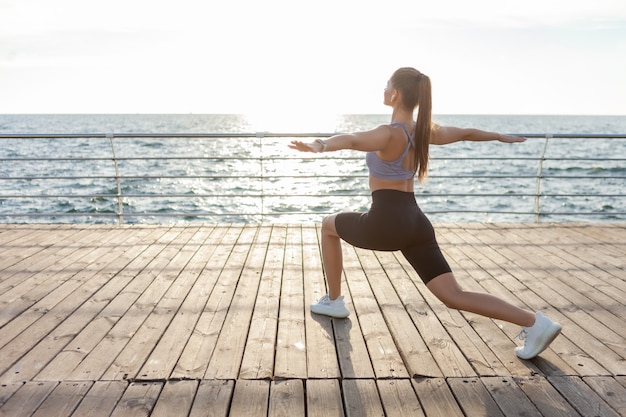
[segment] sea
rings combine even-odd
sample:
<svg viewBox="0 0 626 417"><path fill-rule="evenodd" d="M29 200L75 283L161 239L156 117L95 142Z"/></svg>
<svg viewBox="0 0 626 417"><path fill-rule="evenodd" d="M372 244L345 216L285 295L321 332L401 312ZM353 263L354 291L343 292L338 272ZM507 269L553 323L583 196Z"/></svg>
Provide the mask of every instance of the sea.
<svg viewBox="0 0 626 417"><path fill-rule="evenodd" d="M263 222L319 222L327 214L342 211L366 211L370 202L364 155L351 151L320 154L302 154L287 148L292 139L314 140L306 135L365 130L390 121L390 115L307 115L298 126L291 117L288 124L249 115L223 114L178 114L66 115L0 115L0 223L120 223ZM440 125L465 127L530 136L525 143L461 142L444 146L431 146L430 178L415 188L419 206L435 222L614 222L626 219L626 116L483 115L434 115L434 121ZM70 138L15 138L19 135L75 135ZM591 135L586 138L562 138L558 135ZM103 134L95 138L81 138L80 134ZM193 134L189 137L166 137L170 134ZM215 138L200 137L208 133L221 135ZM139 134L160 134L149 138ZM623 136L604 138L595 135Z"/></svg>

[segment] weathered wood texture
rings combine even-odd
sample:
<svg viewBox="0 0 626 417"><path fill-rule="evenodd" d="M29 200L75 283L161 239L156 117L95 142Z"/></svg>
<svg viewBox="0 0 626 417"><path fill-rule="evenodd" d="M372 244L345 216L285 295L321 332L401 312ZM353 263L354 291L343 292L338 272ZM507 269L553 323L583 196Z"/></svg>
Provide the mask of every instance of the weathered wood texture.
<svg viewBox="0 0 626 417"><path fill-rule="evenodd" d="M159 226L0 225L0 416L439 416L626 416L626 223L469 224L437 224L438 239L463 288L492 293L529 309L542 311L565 326L562 333L546 351L533 361L521 361L513 354L519 327L472 314L449 310L429 292L399 253L367 251L344 245L344 293L351 315L343 321L312 315L307 306L326 292L319 247L320 225L227 224Z"/></svg>

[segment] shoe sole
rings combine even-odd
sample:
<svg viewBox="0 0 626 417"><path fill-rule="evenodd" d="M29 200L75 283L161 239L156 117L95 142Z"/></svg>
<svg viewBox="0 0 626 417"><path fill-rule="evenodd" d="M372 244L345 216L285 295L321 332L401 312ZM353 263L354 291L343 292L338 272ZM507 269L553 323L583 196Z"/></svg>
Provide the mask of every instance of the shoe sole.
<svg viewBox="0 0 626 417"><path fill-rule="evenodd" d="M334 314L330 312L324 311L315 311L314 307L311 307L311 312L315 314L322 315L334 318L346 318L349 316L349 312L344 313L340 314Z"/></svg>
<svg viewBox="0 0 626 417"><path fill-rule="evenodd" d="M554 324L550 329L549 334L548 332L544 333L544 337L539 340L539 348L534 351L530 354L522 356L516 351L517 356L522 359L527 360L531 359L537 356L547 348L561 332L562 326L558 324Z"/></svg>

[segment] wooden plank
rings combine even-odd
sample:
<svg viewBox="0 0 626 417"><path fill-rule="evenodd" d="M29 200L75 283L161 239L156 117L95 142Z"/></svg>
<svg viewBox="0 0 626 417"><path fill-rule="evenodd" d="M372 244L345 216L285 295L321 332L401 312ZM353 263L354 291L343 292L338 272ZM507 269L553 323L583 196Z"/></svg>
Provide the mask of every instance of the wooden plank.
<svg viewBox="0 0 626 417"><path fill-rule="evenodd" d="M30 417L39 407L56 387L59 382L26 382L0 407L0 417Z"/></svg>
<svg viewBox="0 0 626 417"><path fill-rule="evenodd" d="M431 320L439 320L445 329L466 357L478 375L488 376L510 374L507 369L474 328L474 315L449 309L430 292L417 276L413 273L412 279L421 296L426 303L420 301L420 297L416 296L412 301L415 305L415 311L412 315L415 321L419 322L422 316L434 315ZM473 288L478 289L470 279L479 280L487 273L478 266L456 247L458 242L454 244L447 244L446 240L451 236L446 229L439 226L438 230L445 229L439 235L442 247L446 248L446 255L453 271L462 286L466 286L468 281ZM406 268L412 269L405 259L396 254L396 258L400 258L398 263ZM401 295L409 292L406 288L411 285L406 283L398 291ZM395 279L393 285L397 285Z"/></svg>
<svg viewBox="0 0 626 417"><path fill-rule="evenodd" d="M375 374L358 318L355 313L351 295L346 279L344 263L344 272L342 276L342 285L344 298L347 308L351 311L351 315L345 319L332 319L322 315L317 315L310 313L310 308L307 308L307 317L323 326L324 332L328 332L323 340L316 340L313 344L307 331L308 354L317 356L319 344L333 343L334 358L327 358L327 363L338 363L340 374L343 378L374 378ZM316 262L321 259L321 249L315 239L315 245L319 250L314 257ZM315 363L314 369L323 369L310 359L309 364L309 377L313 377L310 364ZM309 282L307 275L308 268L305 263L305 283ZM321 263L319 275L311 279L318 279L323 276L321 272L322 265ZM316 237L321 239L321 225ZM320 290L320 294L328 293L326 289ZM330 348L326 353L331 354ZM305 244L305 247L313 247L313 245L309 246ZM333 377L331 374L326 377Z"/></svg>
<svg viewBox="0 0 626 417"><path fill-rule="evenodd" d="M541 413L532 402L520 388L512 377L483 377L481 380L504 414L505 416L514 415L522 415L528 417L542 417Z"/></svg>
<svg viewBox="0 0 626 417"><path fill-rule="evenodd" d="M0 293L6 292L7 288L13 288L18 284L30 285L29 278L35 278L38 273L47 269L57 260L63 257L63 253L72 252L58 242L72 242L81 237L75 228L56 226L50 229L46 229L49 233L38 232L19 240L4 248L6 250L3 254L2 260L3 281L0 285ZM81 235L90 233L86 229ZM46 254L45 258L42 254Z"/></svg>
<svg viewBox="0 0 626 417"><path fill-rule="evenodd" d="M304 283L305 324L307 363L308 378L338 378L341 374L333 330L332 319L324 316L312 314L309 305L327 293L322 266L321 256L317 229L313 226L302 226L302 271Z"/></svg>
<svg viewBox="0 0 626 417"><path fill-rule="evenodd" d="M33 415L33 417L63 417L71 415L74 410L91 387L93 382L61 382L44 401Z"/></svg>
<svg viewBox="0 0 626 417"><path fill-rule="evenodd" d="M475 370L479 370L481 374L509 374L519 372L531 373L527 367L522 365L514 356L514 345L508 337L502 333L501 328L492 320L475 314L450 310L426 288L418 277L412 277L418 289L422 287L421 294L435 314L436 319L441 319L444 326L448 332L455 335L458 347L468 358ZM471 268L463 259L470 259L456 249L463 244L454 240L456 235L451 234L447 229L443 235L450 243L442 247L461 286L466 290L485 292L484 288L480 287L477 282L486 272L473 262ZM397 257L400 264L407 270L412 270L410 264L402 257ZM424 307L418 310L418 314L427 314L428 309ZM458 266L463 265L462 271Z"/></svg>
<svg viewBox="0 0 626 417"><path fill-rule="evenodd" d="M34 379L41 380L65 379L95 347L121 316L120 311L127 310L138 295L133 286L141 282L133 280L140 260L145 256L150 256L151 249L149 245L165 235L166 229L142 229L137 231L125 229L125 236L114 243L116 247L127 248L120 254L113 252L109 263L93 278L87 281L81 290L92 295L63 323L49 335L48 339L60 338L65 344L49 341L40 348L45 349L51 348L56 355L41 371ZM29 355L42 354L37 346ZM85 380L90 380L89 375ZM34 370L41 368L37 366Z"/></svg>
<svg viewBox="0 0 626 417"><path fill-rule="evenodd" d="M56 291L34 306L41 311L28 312L19 319L23 326L32 323L30 327L16 338L28 352L15 350L4 358L8 359L20 353L25 354L2 376L2 380L24 380L31 379L50 362L55 360L58 365L58 354L64 349L74 336L81 331L108 301L100 299L95 300L96 294L101 294L113 274L112 259L116 261L126 258L129 262L134 253L119 253L106 247L109 243L104 239L105 244L98 251L94 251L91 266L86 266L81 270L69 281L62 285L70 287L60 292ZM43 378L39 380L58 380L65 372L57 373L55 368L50 379ZM102 265L99 261L105 252L111 256L106 258L109 264ZM67 369L68 362L63 362L62 368ZM8 326L13 331L17 329L12 326ZM13 333L8 331L8 337ZM39 315L43 316L36 320Z"/></svg>
<svg viewBox="0 0 626 417"><path fill-rule="evenodd" d="M272 381L270 388L270 396L268 417L306 417L304 387L302 380L298 379L286 380Z"/></svg>
<svg viewBox="0 0 626 417"><path fill-rule="evenodd" d="M237 243L238 246L243 246L250 251L245 263L240 277L232 277L238 279L236 289L217 341L214 352L204 377L206 379L234 379L238 378L244 351L259 285L261 273L272 228L262 226L257 230L259 235L255 236L257 229L252 229L250 235L242 235Z"/></svg>
<svg viewBox="0 0 626 417"><path fill-rule="evenodd" d="M429 417L463 417L464 415L448 386L444 378L418 378L411 381L417 395L421 402L425 415Z"/></svg>
<svg viewBox="0 0 626 417"><path fill-rule="evenodd" d="M169 381L165 384L161 393L150 415L152 417L187 416L191 409L198 388L199 382L194 380L185 380L183 381Z"/></svg>
<svg viewBox="0 0 626 417"><path fill-rule="evenodd" d="M540 247L543 251L551 254L575 266L572 270L582 274L583 280L590 276L597 280L595 287L603 291L623 304L626 303L626 286L624 285L623 267L612 267L602 262L597 262L595 258L602 259L602 250L608 249L603 247L600 253L592 248L594 243L592 239L582 238L577 239L573 238L572 232L569 227L548 228L542 231L535 228L526 228L524 224L509 228L518 238L530 247ZM623 250L616 252L623 257ZM614 274L617 270L621 274Z"/></svg>
<svg viewBox="0 0 626 417"><path fill-rule="evenodd" d="M114 297L91 324L93 325L81 332L87 339L85 343L85 354L70 372L67 378L75 381L99 379L139 328L149 313L155 299L159 299L165 289L161 283L167 278L159 276L178 249L177 239L182 231L178 227L169 230L130 263L124 266L116 276L124 287L120 290L116 287L117 279L111 281Z"/></svg>
<svg viewBox="0 0 626 417"><path fill-rule="evenodd" d="M483 232L483 225L463 225L468 227L467 233L448 233L449 238L454 240L453 251L459 249L475 264L472 279L461 280L462 285L472 291L489 293L525 308L525 304L532 305L534 309L549 310L549 314L554 312L549 303L532 292L512 275L516 270L508 260L499 254L492 246L492 241L486 242L479 239ZM467 317L471 317L473 326L507 369L511 375L525 375L530 376L534 372L541 372L534 363L528 361L524 362L517 359L514 352L515 344L514 340L521 328L511 323L499 322L468 313L463 313ZM541 356L557 363L562 361L554 351L550 349L543 352ZM564 363L564 368L568 370L568 365Z"/></svg>
<svg viewBox="0 0 626 417"><path fill-rule="evenodd" d="M592 286L587 271L578 269L578 265L573 263L574 259L566 260L550 251L543 250L540 256L529 256L549 263L550 273L544 275L541 280L542 287L540 291L546 288L553 290L557 295L559 309L574 323L582 328L591 335L613 349L619 356L624 356L624 345L618 340L623 340L626 335L621 324L626 318L626 307L614 297L598 289L596 280ZM537 248L530 247L531 254L539 252ZM582 335L576 334L573 338L579 340ZM614 372L619 372L619 369L609 369ZM582 343L583 347L587 342Z"/></svg>
<svg viewBox="0 0 626 417"><path fill-rule="evenodd" d="M14 382L12 383L8 383L0 384L0 411L3 406L17 390L23 386L23 382Z"/></svg>
<svg viewBox="0 0 626 417"><path fill-rule="evenodd" d="M568 403L572 405L580 415L587 416L618 417L619 415L588 385L584 383L581 377L575 376L556 376L547 378L550 384L566 399Z"/></svg>
<svg viewBox="0 0 626 417"><path fill-rule="evenodd" d="M216 274L211 274L206 270L210 267L206 263L216 260L219 264L220 260L213 258L222 242L227 229L226 227L211 228L211 233L198 249L193 258L181 274L187 274L195 279L193 286L183 301L167 329L159 340L142 368L137 374L141 377L149 380L166 379L171 375L188 341L192 336L196 324L206 303L217 278Z"/></svg>
<svg viewBox="0 0 626 417"><path fill-rule="evenodd" d="M189 417L227 417L229 412L231 400L233 394L235 383L233 380L204 380L200 382L197 392Z"/></svg>
<svg viewBox="0 0 626 417"><path fill-rule="evenodd" d="M466 416L504 417L500 409L487 390L479 378L448 378L447 381L449 387Z"/></svg>
<svg viewBox="0 0 626 417"><path fill-rule="evenodd" d="M396 379L392 380L378 380L376 381L386 417L404 417L408 416L415 417L423 417L424 413L419 401L410 381L406 379Z"/></svg>
<svg viewBox="0 0 626 417"><path fill-rule="evenodd" d="M535 280L530 284L535 292L550 300L551 305L557 309L551 311L551 317L560 322L564 327L563 336L556 339L552 350L557 349L562 355L574 358L578 366L568 371L565 364L556 362L561 374L581 373L587 375L626 372L624 362L617 359L622 356L608 349L608 344L612 345L618 350L625 350L619 347L624 338L611 331L578 307L575 303L582 306L592 304L590 300L582 294L575 296L576 292L569 281L569 273L563 274L562 281L552 278L560 274L558 266L549 263L551 257L534 247L528 247L528 258L510 254L509 258L516 259L516 263L525 262L524 269L534 276ZM548 360L554 362L559 359L541 354ZM539 265L531 263L530 259L541 260ZM540 237L535 237L550 242L546 236ZM501 248L500 253L507 253L507 248ZM571 344L568 340L576 340L576 345ZM547 369L542 367L544 372L551 373ZM607 339L603 344L602 337ZM619 325L616 329L623 328ZM567 297L562 296L567 293Z"/></svg>
<svg viewBox="0 0 626 417"><path fill-rule="evenodd" d="M2 223L0 226L0 246L12 244L19 243L25 240L30 236L41 231L41 230L46 228L45 225L32 225L28 227L24 224L10 224ZM53 223L51 226L56 227ZM5 260L3 257L3 261Z"/></svg>
<svg viewBox="0 0 626 417"><path fill-rule="evenodd" d="M128 386L128 382L120 381L96 381L72 415L74 417L80 417L84 416L95 417L106 417L110 416Z"/></svg>
<svg viewBox="0 0 626 417"><path fill-rule="evenodd" d="M306 381L307 411L308 417L344 417L344 410L341 393L341 388L338 380L334 379L310 379Z"/></svg>
<svg viewBox="0 0 626 417"><path fill-rule="evenodd" d="M516 381L518 385L526 394L542 415L547 415L557 417L573 417L579 415L578 413L558 391L542 376L534 376L529 378L517 378Z"/></svg>
<svg viewBox="0 0 626 417"><path fill-rule="evenodd" d="M344 379L342 383L345 407L347 417L377 417L385 415L375 381L370 379Z"/></svg>
<svg viewBox="0 0 626 417"><path fill-rule="evenodd" d="M502 375L510 373L472 326L473 322L465 318L464 314L457 310L450 309L438 300L423 284L422 286L421 296L414 297L407 306L411 315L416 323L421 323L425 321L439 321L443 327L466 358L477 375L485 376L492 375ZM418 328L428 328L429 324L419 324ZM398 292L404 294L409 291Z"/></svg>
<svg viewBox="0 0 626 417"><path fill-rule="evenodd" d="M600 253L596 256L588 254L584 257L573 255L572 251L581 249L591 253L591 247L596 246L593 239L579 240L572 239L572 234L551 229L545 230L537 230L533 228L526 230L519 227L505 229L515 235L515 239L528 243L522 246L542 255L539 259L557 267L549 269L555 274L546 276L553 280L567 284L572 283L572 280L580 282L596 294L602 287L585 285L590 275L599 278L608 276L600 267L596 267L585 260L591 257L601 258ZM605 305L607 299L626 302L626 298L615 298L616 287L611 291L606 291L603 295L601 305ZM515 250L517 246L509 248L503 246L513 253L516 259L533 262L534 257L530 256L526 258L522 257L519 251ZM496 225L489 225L495 232L503 227ZM581 294L588 297L593 294L581 290ZM626 288L622 280L619 280L619 287ZM566 232L571 230L568 228L563 228ZM623 291L618 291L623 295Z"/></svg>
<svg viewBox="0 0 626 417"><path fill-rule="evenodd" d="M307 375L307 356L305 330L305 316L304 289L302 269L302 240L300 227L288 227L287 232L283 271L277 339L275 369L274 373L275 377L289 379L293 378L306 379ZM311 346L312 351L316 346Z"/></svg>
<svg viewBox="0 0 626 417"><path fill-rule="evenodd" d="M0 247L4 256L0 260L0 270L7 281L0 282L0 295L15 283L8 282L8 278L22 269L17 265L25 259L32 256L37 253L43 251L50 245L57 240L50 231L54 230L59 232L59 236L63 236L63 232L58 230L57 226L50 228L45 228L40 226L26 227L22 225L18 227L7 227L2 225L3 231L0 242ZM15 282L21 281L16 278Z"/></svg>
<svg viewBox="0 0 626 417"><path fill-rule="evenodd" d="M142 382L138 383L130 383L119 402L112 412L111 417L142 417L149 416L154 408L163 386L162 382Z"/></svg>
<svg viewBox="0 0 626 417"><path fill-rule="evenodd" d="M605 369L596 361L584 352L575 344L568 337L572 330L571 323L560 313L558 304L554 304L555 296L552 289L546 289L544 284L554 272L553 267L546 263L544 251L531 245L526 245L522 243L513 245L508 242L519 242L518 236L514 235L515 228L505 227L503 232L497 233L498 229L490 227L493 231L484 233L491 235L490 241L500 241L508 243L494 247L493 251L504 257L505 261L500 258L494 259L496 263L506 262L509 270L517 277L517 281L509 281L507 287L529 306L537 307L553 319L559 322L566 328L560 337L556 339L549 349L532 362L546 375L563 375L583 372L606 373ZM512 339L519 333L519 328L515 326L503 326ZM549 300L551 304L547 305L545 300ZM528 233L534 233L532 228ZM574 362L578 366L571 366Z"/></svg>
<svg viewBox="0 0 626 417"><path fill-rule="evenodd" d="M141 326L135 332L103 375L102 380L116 380L125 378L136 379L147 379L148 375L139 373L147 359L180 308L182 301L188 294L196 278L194 274L184 273L185 268L207 236L206 229L189 228L185 230L186 236L181 235L181 246L166 267L158 276L163 288L155 291L154 295L137 302L145 305L145 312L132 312L136 320L140 321L145 317Z"/></svg>
<svg viewBox="0 0 626 417"><path fill-rule="evenodd" d="M268 407L270 382L263 380L237 380L233 395L230 412L230 416L263 416L267 414Z"/></svg>
<svg viewBox="0 0 626 417"><path fill-rule="evenodd" d="M385 314L385 306L396 305L385 316L391 328L404 360L413 377L422 376L436 377L447 376L473 376L477 374L463 353L450 337L446 330L430 309L422 310L418 313L413 306L427 307L426 303L411 280L408 274L417 275L413 270L407 271L398 262L396 256L403 256L399 253L379 252L375 255L386 272L387 280L374 278L371 282L379 303ZM397 320L405 310L407 315L403 320ZM386 286L377 291L378 286Z"/></svg>
<svg viewBox="0 0 626 417"><path fill-rule="evenodd" d="M360 265L355 248L344 245L344 266L346 281L349 287L354 307L363 336L366 342L373 369L377 378L407 378L409 373L396 346L380 309L373 294L366 275ZM362 358L351 358L353 363Z"/></svg>
<svg viewBox="0 0 626 417"><path fill-rule="evenodd" d="M360 325L357 318L353 316L345 319L333 319L334 338L335 342L340 366L341 374L344 378L374 378L375 374L364 337L361 331ZM311 346L310 349L315 349L315 346Z"/></svg>
<svg viewBox="0 0 626 417"><path fill-rule="evenodd" d="M267 245L264 263L257 273L261 275L258 291L252 314L249 332L245 344L239 377L243 379L272 379L274 375L275 352L280 341L276 339L279 307L281 301L281 281L283 273L282 268L284 254L285 236L286 228L273 226L268 244L264 241L261 245Z"/></svg>
<svg viewBox="0 0 626 417"><path fill-rule="evenodd" d="M58 236L51 236L46 242L43 250L36 252L22 262L24 265L20 264L13 267L14 273L6 275L7 280L2 282L2 286L18 281L19 285L13 286L12 291L16 292L22 290L29 300L36 300L37 294L42 291L39 287L43 284L53 285L63 276L76 270L67 271L65 267L73 260L77 260L86 253L90 252L94 247L89 244L102 238L105 244L111 234L108 229L94 228L78 228L74 227L69 230L61 229ZM35 235L34 239L41 245L40 241L46 235Z"/></svg>
<svg viewBox="0 0 626 417"><path fill-rule="evenodd" d="M613 409L620 415L622 416L626 415L626 388L613 377L604 377L584 377L583 381L588 385Z"/></svg>
<svg viewBox="0 0 626 417"><path fill-rule="evenodd" d="M171 378L202 378L207 368L215 347L216 341L221 329L235 290L238 277L241 273L250 247L243 245L235 245L242 233L246 233L245 239L251 239L253 231L248 228L238 227L230 227L216 251L208 262L202 278L206 280L207 286L206 291L210 294L193 331L180 357L172 374Z"/></svg>
<svg viewBox="0 0 626 417"><path fill-rule="evenodd" d="M555 268L550 268L551 273L546 276L548 285L558 284L563 290L567 288L574 292L577 297L582 297L583 302L571 300L574 305L584 307L589 300L604 308L596 308L592 307L585 310L591 315L603 314L608 310L622 319L626 319L626 297L620 298L614 286L600 285L594 280L592 286L589 277L591 273L598 273L581 266L581 259L569 255L563 250L555 251L559 248L556 241L561 237L546 233L542 233L536 238L550 248L544 249L544 245L526 245L532 253L540 252L542 256L537 259L549 261L550 266L554 264ZM535 256L529 256L526 260L537 266L538 261L533 263ZM599 321L612 318L604 316L599 317ZM579 243L588 246L589 240ZM519 258L518 252L509 250ZM592 269L597 270L606 275L596 267ZM568 246L575 243L566 243Z"/></svg>
<svg viewBox="0 0 626 417"><path fill-rule="evenodd" d="M442 376L442 373L432 354L433 346L427 347L428 341L423 339L431 337L430 329L422 327L422 333L426 336L421 336L416 324L412 320L390 280L395 280L399 273L407 274L401 267L393 268L398 265L391 252L382 252L377 255L373 251L357 250L358 259L367 277L390 332L405 365L411 376L423 375L432 376ZM472 372L471 367L465 362L468 372ZM387 266L388 260L392 261Z"/></svg>
<svg viewBox="0 0 626 417"><path fill-rule="evenodd" d="M181 248L179 238L186 242L191 236L183 229L172 229L163 236L161 244L149 246L153 251L143 253L141 258L136 258L134 262L125 268L126 273L134 277L130 282L99 317L99 323L107 334L98 343L71 372L67 378L71 380L85 380L100 379L114 362L116 358L143 323L171 283L171 276L167 274L161 274Z"/></svg>
<svg viewBox="0 0 626 417"><path fill-rule="evenodd" d="M42 299L9 323L5 325L3 329L7 339L0 341L0 346L2 346L15 337L36 321L52 310L56 306L60 303L61 299L54 293L52 293ZM107 270L106 273L108 274L113 272ZM89 281L94 278L88 278L87 281ZM41 256L46 256L44 252Z"/></svg>
<svg viewBox="0 0 626 417"><path fill-rule="evenodd" d="M319 230L312 225L220 226L195 231L199 226L48 227L12 237L0 233L0 242L15 243L14 251L24 249L32 261L39 262L50 250L60 256L54 237L64 230L78 237L56 265L49 265L37 279L52 291L1 328L3 344L7 330L13 335L6 346L24 343L13 365L0 379L17 370L0 388L0 415L30 415L172 415L172 409L191 416L226 416L240 410L267 415L344 415L344 411L385 415L605 415L609 417L625 414L626 377L613 375L621 367L607 368L614 357L622 363L624 328L620 323L626 312L620 301L625 286L615 255L625 256L626 245L619 239L621 229L604 237L602 229L587 225L489 225L473 224L439 226L441 245L467 288L511 297L522 305L539 305L567 327L549 351L532 361L518 361L513 352L516 327L448 309L432 296L398 254L362 251L347 246L346 299L353 314L346 321L311 315L307 304L325 292L318 243ZM404 349L412 349L404 324L428 338L450 337L481 377L457 378L455 367L443 368L444 378L409 379L384 376L377 380L368 354L379 331L396 346L403 363L411 363ZM125 381L99 381L101 365L113 360L101 346L120 320L138 309L151 309L111 354L138 352L127 360L137 376L160 381L147 389ZM218 337L227 341L225 319L237 306L244 306L249 318L238 330L245 343L241 355L223 368L241 369L222 380L201 380L210 362L219 360ZM269 327L267 347L276 348L275 362L261 367L267 380L243 380L245 364L259 346L252 335L261 316L278 323ZM251 249L261 228L271 229L258 275L252 279L244 300L235 298L243 277L252 276ZM154 277L165 268L170 268L170 283ZM359 315L370 307L379 315L373 319ZM305 350L296 352L290 347L306 339ZM342 402L342 387L338 379L343 373L346 407ZM55 276L64 281L55 286L50 280ZM576 258L587 252L594 260ZM197 363L197 370L180 366ZM584 358L597 351L599 358ZM23 411L21 397L29 404ZM292 376L285 381L276 375ZM599 346L585 346L594 340Z"/></svg>
<svg viewBox="0 0 626 417"><path fill-rule="evenodd" d="M616 244L623 244L623 237L626 232L623 224L613 224L610 231L606 229L582 227L574 227L568 235L568 237L577 242L582 243L574 248L577 254L583 254L580 256L587 260L601 269L605 270L617 277L622 278L626 276L622 256L622 252L616 248ZM611 243L610 236L615 233L615 237Z"/></svg>
<svg viewBox="0 0 626 417"><path fill-rule="evenodd" d="M622 304L626 304L626 272L623 261L624 248L616 245L592 245L588 235L593 232L586 230L582 238L570 233L561 245L556 245L548 249L563 258L570 260L576 265L578 269L593 277L597 280L596 287L599 288ZM611 256L605 258L605 253L611 251ZM599 248L589 247L591 246L600 246Z"/></svg>
<svg viewBox="0 0 626 417"><path fill-rule="evenodd" d="M60 247L59 251L46 250L46 254L41 261L37 260L29 260L36 265L22 266L25 270L21 273L14 274L12 278L19 279L19 284L13 285L11 289L3 293L0 299L0 326L4 325L46 297L50 299L49 294L54 294L54 300L62 299L64 294L70 292L78 285L72 277L89 263L81 262L82 257L88 255L94 250L90 243L98 238L96 233L85 230L73 236L61 245L54 245ZM8 283L13 280L9 278L1 281ZM75 268L69 268L76 263L80 264ZM87 245L81 249L80 245ZM102 238L106 241L107 235Z"/></svg>

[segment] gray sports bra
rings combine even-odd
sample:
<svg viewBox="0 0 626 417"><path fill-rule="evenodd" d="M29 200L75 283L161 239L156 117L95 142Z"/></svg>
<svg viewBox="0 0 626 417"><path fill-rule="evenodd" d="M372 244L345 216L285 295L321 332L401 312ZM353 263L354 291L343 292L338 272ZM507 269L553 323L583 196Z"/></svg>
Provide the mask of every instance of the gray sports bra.
<svg viewBox="0 0 626 417"><path fill-rule="evenodd" d="M402 165L403 160L411 147L414 147L414 141L412 136L408 131L406 127L403 123L395 122L397 123L391 123L390 126L402 126L408 138L407 145L403 153L396 159L392 161L385 161L379 158L376 152L367 152L366 157L366 163L368 167L370 175L376 178L387 180L407 180L413 178L415 174L413 170L407 170Z"/></svg>

